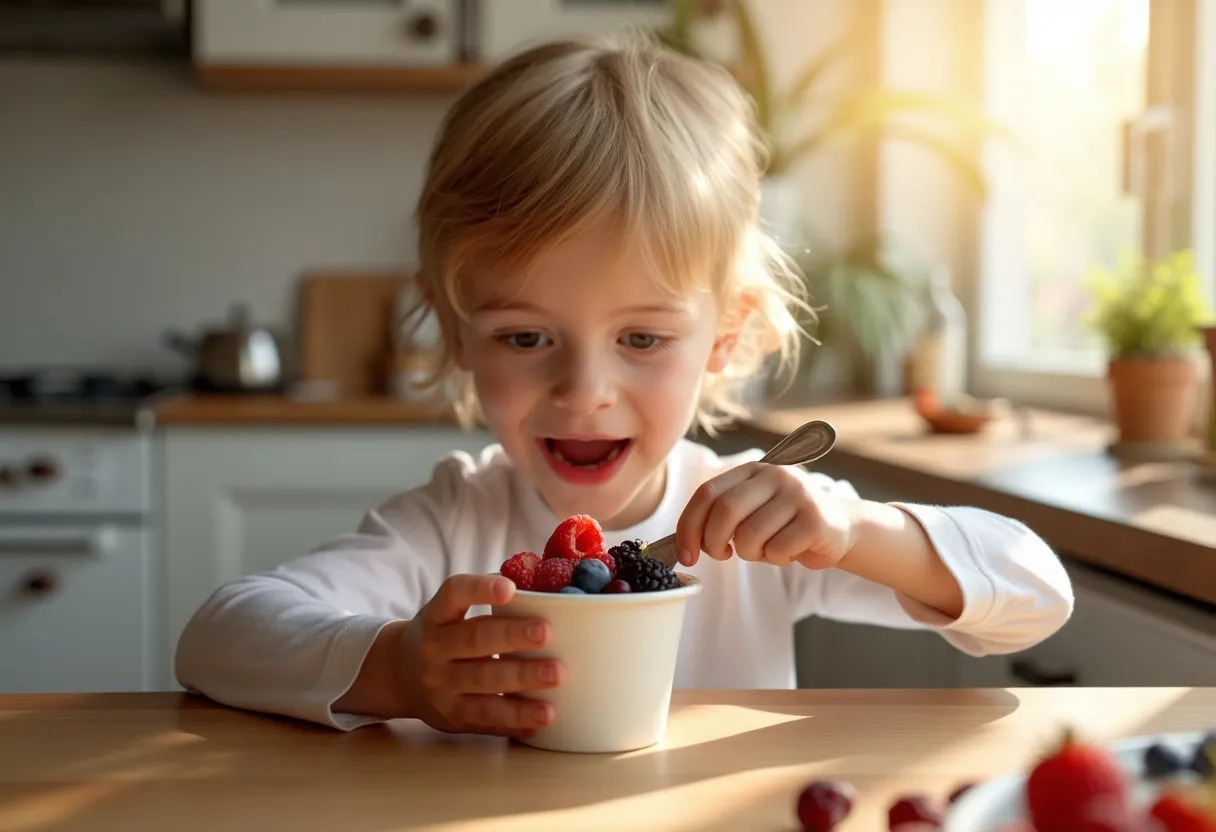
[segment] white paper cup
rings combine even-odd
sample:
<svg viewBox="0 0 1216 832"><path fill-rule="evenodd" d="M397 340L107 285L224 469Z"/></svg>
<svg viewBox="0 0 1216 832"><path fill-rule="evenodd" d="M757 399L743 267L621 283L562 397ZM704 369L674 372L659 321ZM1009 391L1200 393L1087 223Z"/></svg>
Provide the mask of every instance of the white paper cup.
<svg viewBox="0 0 1216 832"><path fill-rule="evenodd" d="M524 742L535 747L558 751L592 753L628 751L650 746L664 739L685 608L688 600L702 590L697 579L681 574L681 588L654 592L584 595L518 591L510 603L492 608L495 616L543 618L551 624L551 639L544 649L513 654L523 657L554 658L565 664L565 682L557 688L531 692L527 695L553 703L556 713L555 721Z"/></svg>

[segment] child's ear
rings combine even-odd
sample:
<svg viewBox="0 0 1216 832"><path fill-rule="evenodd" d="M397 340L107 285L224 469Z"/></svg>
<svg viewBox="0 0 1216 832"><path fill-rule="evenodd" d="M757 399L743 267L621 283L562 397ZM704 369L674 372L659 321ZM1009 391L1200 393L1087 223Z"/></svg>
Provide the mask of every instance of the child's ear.
<svg viewBox="0 0 1216 832"><path fill-rule="evenodd" d="M723 318L715 338L707 364L707 371L713 373L722 372L727 366L739 339L741 330L755 306L755 299L749 295L741 295Z"/></svg>

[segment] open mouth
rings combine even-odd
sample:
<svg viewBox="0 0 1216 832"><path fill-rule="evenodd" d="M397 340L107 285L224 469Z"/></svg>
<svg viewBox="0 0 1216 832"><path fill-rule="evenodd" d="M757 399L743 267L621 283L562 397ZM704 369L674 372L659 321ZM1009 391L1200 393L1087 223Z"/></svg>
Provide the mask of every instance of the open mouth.
<svg viewBox="0 0 1216 832"><path fill-rule="evenodd" d="M588 440L545 438L543 442L546 449L555 459L564 464L581 470L592 471L608 467L630 447L631 439L598 439Z"/></svg>

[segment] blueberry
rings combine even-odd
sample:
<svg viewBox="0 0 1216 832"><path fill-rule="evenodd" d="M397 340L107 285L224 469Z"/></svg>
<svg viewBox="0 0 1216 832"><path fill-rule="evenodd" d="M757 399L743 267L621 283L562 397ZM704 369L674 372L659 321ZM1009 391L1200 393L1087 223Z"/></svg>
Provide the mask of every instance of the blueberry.
<svg viewBox="0 0 1216 832"><path fill-rule="evenodd" d="M1196 748L1189 766L1203 777L1208 779L1213 773L1213 764L1216 760L1216 732L1211 732L1205 736Z"/></svg>
<svg viewBox="0 0 1216 832"><path fill-rule="evenodd" d="M583 590L579 588L572 585L569 585L559 590L559 594L586 594Z"/></svg>
<svg viewBox="0 0 1216 832"><path fill-rule="evenodd" d="M1147 748L1144 755L1144 764L1146 776L1151 779L1156 779L1168 777L1188 767L1188 762L1184 756L1171 747L1158 743L1154 743Z"/></svg>
<svg viewBox="0 0 1216 832"><path fill-rule="evenodd" d="M606 564L595 558L587 558L578 562L574 568L571 579L571 585L589 594L599 593L611 581L611 575Z"/></svg>

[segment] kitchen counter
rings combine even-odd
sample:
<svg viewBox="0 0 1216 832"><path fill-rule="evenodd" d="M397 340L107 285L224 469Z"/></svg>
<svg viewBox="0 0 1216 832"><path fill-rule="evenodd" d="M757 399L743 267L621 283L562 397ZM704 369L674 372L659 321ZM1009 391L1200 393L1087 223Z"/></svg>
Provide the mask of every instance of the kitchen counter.
<svg viewBox="0 0 1216 832"><path fill-rule="evenodd" d="M835 476L858 481L860 490L873 483L918 502L971 505L995 511L1025 522L1062 553L1208 605L1216 604L1216 470L1194 462L1130 462L1117 459L1105 451L1113 436L1112 425L1100 419L1038 411L997 419L976 435L931 434L905 399L773 411L738 429L744 441L765 447L803 422L816 418L831 422L839 434L835 450L813 467Z"/></svg>
<svg viewBox="0 0 1216 832"><path fill-rule="evenodd" d="M390 397L370 397L315 401L299 400L277 395L225 395L189 394L166 399L155 405L156 423L161 426L188 426L197 427L241 425L246 426L271 425L287 426L360 425L396 425L452 423L453 417L449 410L407 403Z"/></svg>
<svg viewBox="0 0 1216 832"><path fill-rule="evenodd" d="M676 692L665 744L623 755L568 755L532 749L495 738L445 736L415 721L399 720L346 733L304 723L223 708L200 698L179 694L0 695L0 828L18 830L309 829L376 832L403 828L469 832L604 829L788 830L795 827L792 804L802 785L821 776L846 779L860 792L855 811L839 832L885 830L886 807L899 795L919 790L941 798L960 783L1012 772L1032 763L1066 723L1101 742L1142 733L1205 730L1216 712L1216 688L1019 689Z"/></svg>

